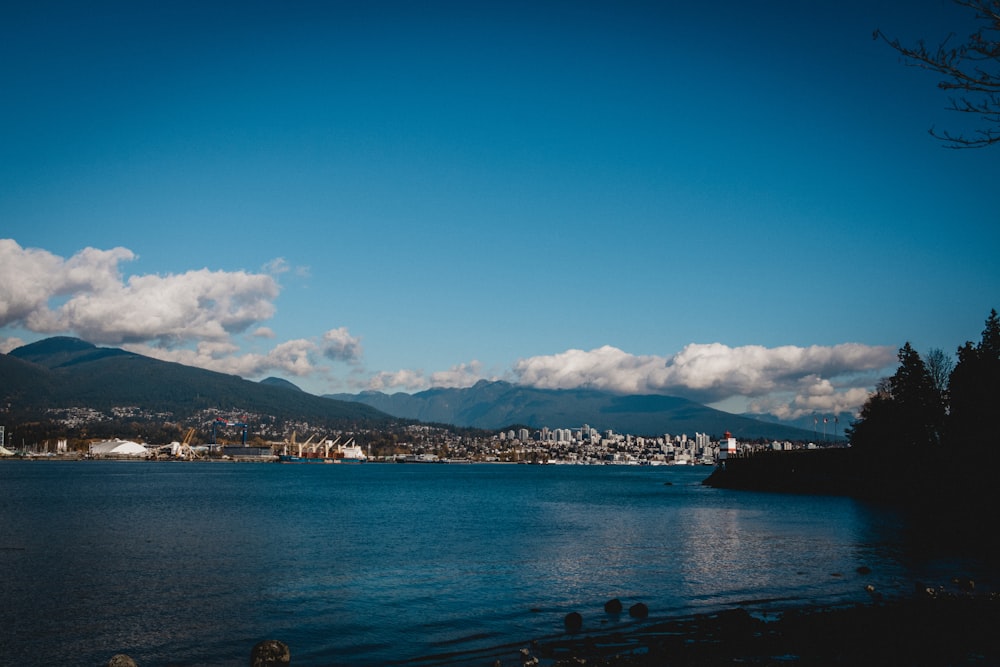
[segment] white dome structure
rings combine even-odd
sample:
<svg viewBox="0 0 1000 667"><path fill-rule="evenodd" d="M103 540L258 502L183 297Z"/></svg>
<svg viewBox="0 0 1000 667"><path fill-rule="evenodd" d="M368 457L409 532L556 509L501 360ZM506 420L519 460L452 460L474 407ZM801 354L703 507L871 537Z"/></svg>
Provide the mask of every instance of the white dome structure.
<svg viewBox="0 0 1000 667"><path fill-rule="evenodd" d="M143 445L127 440L115 439L91 444L89 450L91 455L97 457L140 458L144 458L149 456L149 450Z"/></svg>

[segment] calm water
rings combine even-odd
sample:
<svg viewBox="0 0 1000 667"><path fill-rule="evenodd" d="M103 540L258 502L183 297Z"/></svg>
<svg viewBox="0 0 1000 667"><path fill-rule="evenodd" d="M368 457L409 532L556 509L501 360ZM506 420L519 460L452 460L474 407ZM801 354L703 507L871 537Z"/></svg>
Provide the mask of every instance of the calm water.
<svg viewBox="0 0 1000 667"><path fill-rule="evenodd" d="M978 585L989 585L990 572L974 559L912 554L898 515L847 499L724 491L699 485L711 468L665 468L487 465L304 465L6 461L0 467L0 664L99 665L118 652L128 653L142 665L245 665L254 643L272 637L290 644L294 665L422 664L490 664L502 647L560 634L565 613L580 611L589 630L629 623L603 614L604 601L645 602L656 619L745 603L753 608L805 602L866 601L865 584L872 583L888 595L910 593L915 579L938 583L958 574L976 576ZM872 568L870 576L855 572L862 565Z"/></svg>

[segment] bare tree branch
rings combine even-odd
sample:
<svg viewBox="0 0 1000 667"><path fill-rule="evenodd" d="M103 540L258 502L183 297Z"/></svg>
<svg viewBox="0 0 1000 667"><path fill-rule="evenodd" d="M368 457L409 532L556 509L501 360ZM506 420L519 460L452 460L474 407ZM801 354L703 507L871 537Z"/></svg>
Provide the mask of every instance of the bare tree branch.
<svg viewBox="0 0 1000 667"><path fill-rule="evenodd" d="M937 85L943 90L960 92L960 96L950 99L949 110L979 116L985 127L975 131L973 135L954 134L946 130L939 132L932 127L929 133L950 148L974 148L1000 143L1000 0L953 0L956 4L974 10L976 20L984 24L962 44L955 46L951 45L954 33L945 38L936 49L929 49L923 39L911 47L904 46L897 38L890 38L879 29L874 30L873 38L883 40L902 56L905 64L938 73L944 77Z"/></svg>

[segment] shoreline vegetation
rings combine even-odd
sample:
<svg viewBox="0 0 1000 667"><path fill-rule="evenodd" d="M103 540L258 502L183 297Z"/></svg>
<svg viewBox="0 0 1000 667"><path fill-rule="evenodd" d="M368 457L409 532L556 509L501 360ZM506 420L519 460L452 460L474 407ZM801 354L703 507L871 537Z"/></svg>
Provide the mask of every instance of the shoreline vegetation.
<svg viewBox="0 0 1000 667"><path fill-rule="evenodd" d="M995 421L1000 411L1000 318L995 309L989 313L979 343L967 342L957 349L957 363L941 350L931 350L923 357L907 342L898 352L899 365L893 375L880 381L861 409L857 420L847 430L849 447L787 452L749 453L722 461L704 484L718 488L799 493L843 495L897 507L916 519L930 540L949 547L955 541L992 545L995 529L994 509L1000 501L1000 487L993 464L1000 441ZM991 548L980 552L983 557L996 557Z"/></svg>

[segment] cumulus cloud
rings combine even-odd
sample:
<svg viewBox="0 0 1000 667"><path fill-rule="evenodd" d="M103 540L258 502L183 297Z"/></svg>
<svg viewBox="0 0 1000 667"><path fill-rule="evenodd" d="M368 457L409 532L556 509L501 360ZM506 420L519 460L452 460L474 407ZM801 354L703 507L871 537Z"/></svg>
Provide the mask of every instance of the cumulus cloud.
<svg viewBox="0 0 1000 667"><path fill-rule="evenodd" d="M0 337L0 353L5 354L24 345L25 344L22 339L15 337Z"/></svg>
<svg viewBox="0 0 1000 667"><path fill-rule="evenodd" d="M680 396L703 403L714 403L734 398L747 399L750 412L769 413L788 419L815 412L828 413L857 410L863 403L878 371L883 371L896 360L894 348L850 343L831 346L731 347L714 343L688 345L673 356L634 355L612 346L605 346L588 351L572 349L556 354L519 359L506 377L519 384L546 389L588 388L623 394L664 394ZM437 372L409 369L377 373L365 381L355 381L356 386L382 391L418 391L433 387L468 387L485 378L481 363L474 361Z"/></svg>
<svg viewBox="0 0 1000 667"><path fill-rule="evenodd" d="M367 388L371 390L388 392L394 390L420 391L430 386L422 370L403 369L396 371L383 371L375 374L367 381Z"/></svg>
<svg viewBox="0 0 1000 667"><path fill-rule="evenodd" d="M430 385L437 387L468 387L483 379L482 370L482 365L477 359L470 362L456 365L445 371L440 371L432 373L430 377Z"/></svg>
<svg viewBox="0 0 1000 667"><path fill-rule="evenodd" d="M339 361L353 362L359 360L363 354L360 338L352 336L346 327L334 328L324 333L322 347L323 355L332 360Z"/></svg>
<svg viewBox="0 0 1000 667"><path fill-rule="evenodd" d="M270 276L237 272L210 271L204 269L181 274L162 276L155 275L133 276L126 282L97 292L75 295L57 311L56 330L73 330L89 341L103 343L116 343L159 340L168 345L196 340L225 340L232 334L243 332L256 322L271 318L275 310L272 301L278 294L278 286Z"/></svg>
<svg viewBox="0 0 1000 667"><path fill-rule="evenodd" d="M11 239L0 239L0 327L18 323L31 330L48 332L47 323L55 316L49 309L49 300L78 292L100 291L121 282L117 267L119 262L133 259L134 255L124 248L102 251L89 248L66 260L42 249L25 249Z"/></svg>
<svg viewBox="0 0 1000 667"><path fill-rule="evenodd" d="M279 288L272 276L241 271L228 272L203 269L180 274L122 276L119 265L136 257L125 247L105 251L87 247L66 260L44 250L21 248L13 239L0 240L0 326L19 325L38 333L74 333L95 344L113 344L155 342L166 347L194 341L222 341L273 315Z"/></svg>
<svg viewBox="0 0 1000 667"><path fill-rule="evenodd" d="M165 361L169 361L248 378L260 377L277 372L303 377L314 374L319 370L312 359L317 346L314 342L304 339L296 339L279 344L267 353L252 353L240 354L238 346L230 342L206 341L198 343L194 349L184 348L167 348L145 344L131 344L123 346L130 351Z"/></svg>
<svg viewBox="0 0 1000 667"><path fill-rule="evenodd" d="M12 325L43 334L73 334L95 344L116 345L150 357L247 377L257 377L276 372L300 377L327 372L315 362L321 354L337 360L355 360L361 353L360 341L343 328L328 331L319 342L303 339L281 342L265 353L241 353L233 337L246 332L251 338L270 339L276 335L269 327L256 325L274 316L279 287L274 276L289 270L286 260L279 258L265 266L265 272L194 270L179 274L123 276L119 266L137 257L125 247L108 250L85 248L67 259L42 249L24 248L11 239L0 239L0 327ZM22 343L19 339L8 339L2 343L12 349Z"/></svg>
<svg viewBox="0 0 1000 667"><path fill-rule="evenodd" d="M521 384L543 388L591 388L626 394L656 393L683 396L700 402L711 403L734 397L752 398L787 393L796 397L782 408L787 412L840 406L854 410L864 401L867 391L863 386L845 386L838 390L833 389L832 379L845 381L884 368L895 361L895 348L848 343L832 346L784 346L773 348L758 346L730 347L717 343L707 344L689 344L674 356L633 355L608 345L591 351L571 350L558 354L520 359L513 367L513 374ZM763 412L764 400L756 404ZM774 410L783 406L771 405Z"/></svg>
<svg viewBox="0 0 1000 667"><path fill-rule="evenodd" d="M240 353L239 347L230 341L201 341L193 348L168 347L143 343L123 345L125 349L150 357L249 378L255 378L277 373L300 377L321 376L329 374L329 369L320 363L320 357L332 358L329 353L331 331L322 337L322 342L308 339L296 339L279 343L266 353ZM334 331L343 332L348 340L353 340L343 327ZM346 351L340 360L350 360L354 359ZM260 336L259 330L253 333ZM356 351L360 355L360 346Z"/></svg>
<svg viewBox="0 0 1000 667"><path fill-rule="evenodd" d="M362 385L367 389L379 391L419 391L434 387L462 388L471 386L483 379L482 364L478 361L474 360L468 363L458 364L447 370L434 372L427 374L422 370L406 369L389 372L378 372Z"/></svg>
<svg viewBox="0 0 1000 667"><path fill-rule="evenodd" d="M838 414L844 412L856 413L871 393L868 387L860 386L837 388L828 379L812 377L803 379L801 386L794 396L780 395L765 396L751 402L748 407L748 412L759 414L771 414L781 419L790 420L813 414Z"/></svg>
<svg viewBox="0 0 1000 667"><path fill-rule="evenodd" d="M633 355L608 345L589 351L573 349L554 355L539 356L518 360L512 369L519 383L539 388L556 389L589 388L627 394L661 392L665 384L665 361L663 357Z"/></svg>

